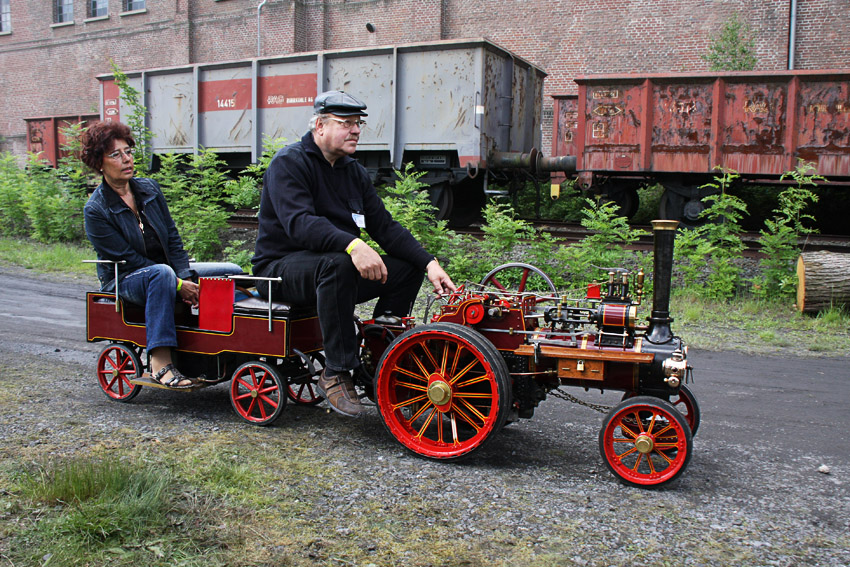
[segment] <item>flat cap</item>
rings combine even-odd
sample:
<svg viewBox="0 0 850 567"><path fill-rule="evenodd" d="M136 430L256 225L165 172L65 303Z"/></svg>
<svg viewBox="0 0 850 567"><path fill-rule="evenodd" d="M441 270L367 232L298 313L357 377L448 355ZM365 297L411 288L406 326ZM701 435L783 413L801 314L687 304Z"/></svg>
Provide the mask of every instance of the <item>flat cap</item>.
<svg viewBox="0 0 850 567"><path fill-rule="evenodd" d="M366 104L353 96L341 91L327 91L318 95L314 101L314 112L317 114L333 114L339 116L367 116L365 109L367 108Z"/></svg>

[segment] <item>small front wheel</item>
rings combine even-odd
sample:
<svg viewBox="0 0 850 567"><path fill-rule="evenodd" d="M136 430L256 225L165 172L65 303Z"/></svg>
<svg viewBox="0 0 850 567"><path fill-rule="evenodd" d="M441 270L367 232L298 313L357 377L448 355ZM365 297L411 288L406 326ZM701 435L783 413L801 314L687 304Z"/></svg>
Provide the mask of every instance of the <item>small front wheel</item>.
<svg viewBox="0 0 850 567"><path fill-rule="evenodd" d="M116 401L127 402L134 398L141 391L142 387L129 381L142 376L142 365L138 356L131 347L118 343L111 343L104 348L97 359L97 374L99 385L106 396Z"/></svg>
<svg viewBox="0 0 850 567"><path fill-rule="evenodd" d="M232 406L238 415L245 421L252 424L262 426L270 425L280 414L286 403L286 386L276 371L270 366L263 362L253 361L242 364L234 373L231 382L230 394Z"/></svg>
<svg viewBox="0 0 850 567"><path fill-rule="evenodd" d="M691 430L687 422L669 402L649 396L636 396L623 401L611 410L605 420L599 434L599 449L608 469L625 484L641 487L652 487L661 485L676 479L688 465L692 450L692 439Z"/></svg>

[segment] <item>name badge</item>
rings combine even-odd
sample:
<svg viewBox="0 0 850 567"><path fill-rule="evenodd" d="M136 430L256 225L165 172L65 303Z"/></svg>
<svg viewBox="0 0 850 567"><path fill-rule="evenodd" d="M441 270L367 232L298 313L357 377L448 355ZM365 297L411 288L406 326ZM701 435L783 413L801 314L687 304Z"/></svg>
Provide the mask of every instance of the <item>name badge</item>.
<svg viewBox="0 0 850 567"><path fill-rule="evenodd" d="M352 217L355 223L358 228L365 229L366 226L365 221L365 217L363 214L357 213L352 213Z"/></svg>

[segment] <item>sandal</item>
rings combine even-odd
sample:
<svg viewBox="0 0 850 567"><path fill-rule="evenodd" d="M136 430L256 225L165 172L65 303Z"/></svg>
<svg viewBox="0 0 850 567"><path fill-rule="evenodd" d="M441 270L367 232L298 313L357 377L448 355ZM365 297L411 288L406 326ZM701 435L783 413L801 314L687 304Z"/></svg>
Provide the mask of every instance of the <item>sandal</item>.
<svg viewBox="0 0 850 567"><path fill-rule="evenodd" d="M188 377L184 375L172 364L168 364L152 376L152 380L166 387L174 389L189 389L197 386L199 382L198 379ZM173 373L170 379L166 381L163 381L163 377L170 371ZM180 385L180 382L185 380L190 380L189 384Z"/></svg>

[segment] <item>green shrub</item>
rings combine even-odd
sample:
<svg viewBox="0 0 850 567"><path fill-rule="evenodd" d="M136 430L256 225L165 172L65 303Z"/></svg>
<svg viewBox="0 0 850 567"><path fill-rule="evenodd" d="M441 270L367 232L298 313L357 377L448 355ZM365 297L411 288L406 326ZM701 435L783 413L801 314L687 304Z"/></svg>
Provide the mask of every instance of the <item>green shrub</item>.
<svg viewBox="0 0 850 567"><path fill-rule="evenodd" d="M253 163L247 166L236 180L227 180L224 185L228 203L235 208L251 208L255 209L259 208L263 176L275 154L286 145L287 139L282 137L273 138L264 134L263 143L263 151L257 163Z"/></svg>
<svg viewBox="0 0 850 567"><path fill-rule="evenodd" d="M679 256L685 260L686 264L682 269L687 284L694 287L694 292L703 297L718 300L725 300L733 297L741 284L739 260L745 247L740 235L742 231L741 222L746 212L746 204L740 198L729 193L729 187L739 177L735 171L723 170L713 181L702 186L717 192L702 199L709 206L700 213L700 218L707 220L705 224L685 232L676 245Z"/></svg>
<svg viewBox="0 0 850 567"><path fill-rule="evenodd" d="M23 198L24 192L29 183L27 172L18 165L17 158L10 153L4 152L0 154L0 234L7 236L22 236L29 233L29 224Z"/></svg>
<svg viewBox="0 0 850 567"><path fill-rule="evenodd" d="M447 222L443 220L436 220L435 213L436 209L431 203L426 184L419 181L425 172L415 172L412 162L404 165L404 170L395 172L398 179L393 184L382 187L383 201L385 206L395 220L408 229L424 248L437 257L445 257L449 252L448 247L456 236L453 231L447 228Z"/></svg>
<svg viewBox="0 0 850 567"><path fill-rule="evenodd" d="M168 203L171 214L180 232L185 248L190 256L199 261L209 261L217 258L222 249L222 235L227 230L229 214L223 206L225 194L224 187L227 179L223 170L225 163L213 152L205 149L193 156L166 154L161 156L161 168L152 177L159 182Z"/></svg>
<svg viewBox="0 0 850 567"><path fill-rule="evenodd" d="M815 174L815 165L801 160L793 171L786 172L781 179L792 178L797 182L797 186L790 186L780 193L778 198L779 206L773 211L774 216L765 220L765 228L761 230L758 240L765 255L759 262L762 273L753 280L753 291L758 297L777 298L790 296L796 293L797 278L795 270L797 257L801 251L799 240L801 236L817 232L816 229L806 226L806 222L815 222L814 217L805 213L806 207L818 201L818 196L808 186L817 186L818 181L827 181L824 177Z"/></svg>
<svg viewBox="0 0 850 567"><path fill-rule="evenodd" d="M22 190L22 203L30 228L30 236L42 242L62 242L80 240L84 235L84 227L82 209L86 199L85 187L81 187L73 180L63 178L60 171L45 166L35 154L29 157L27 183Z"/></svg>

